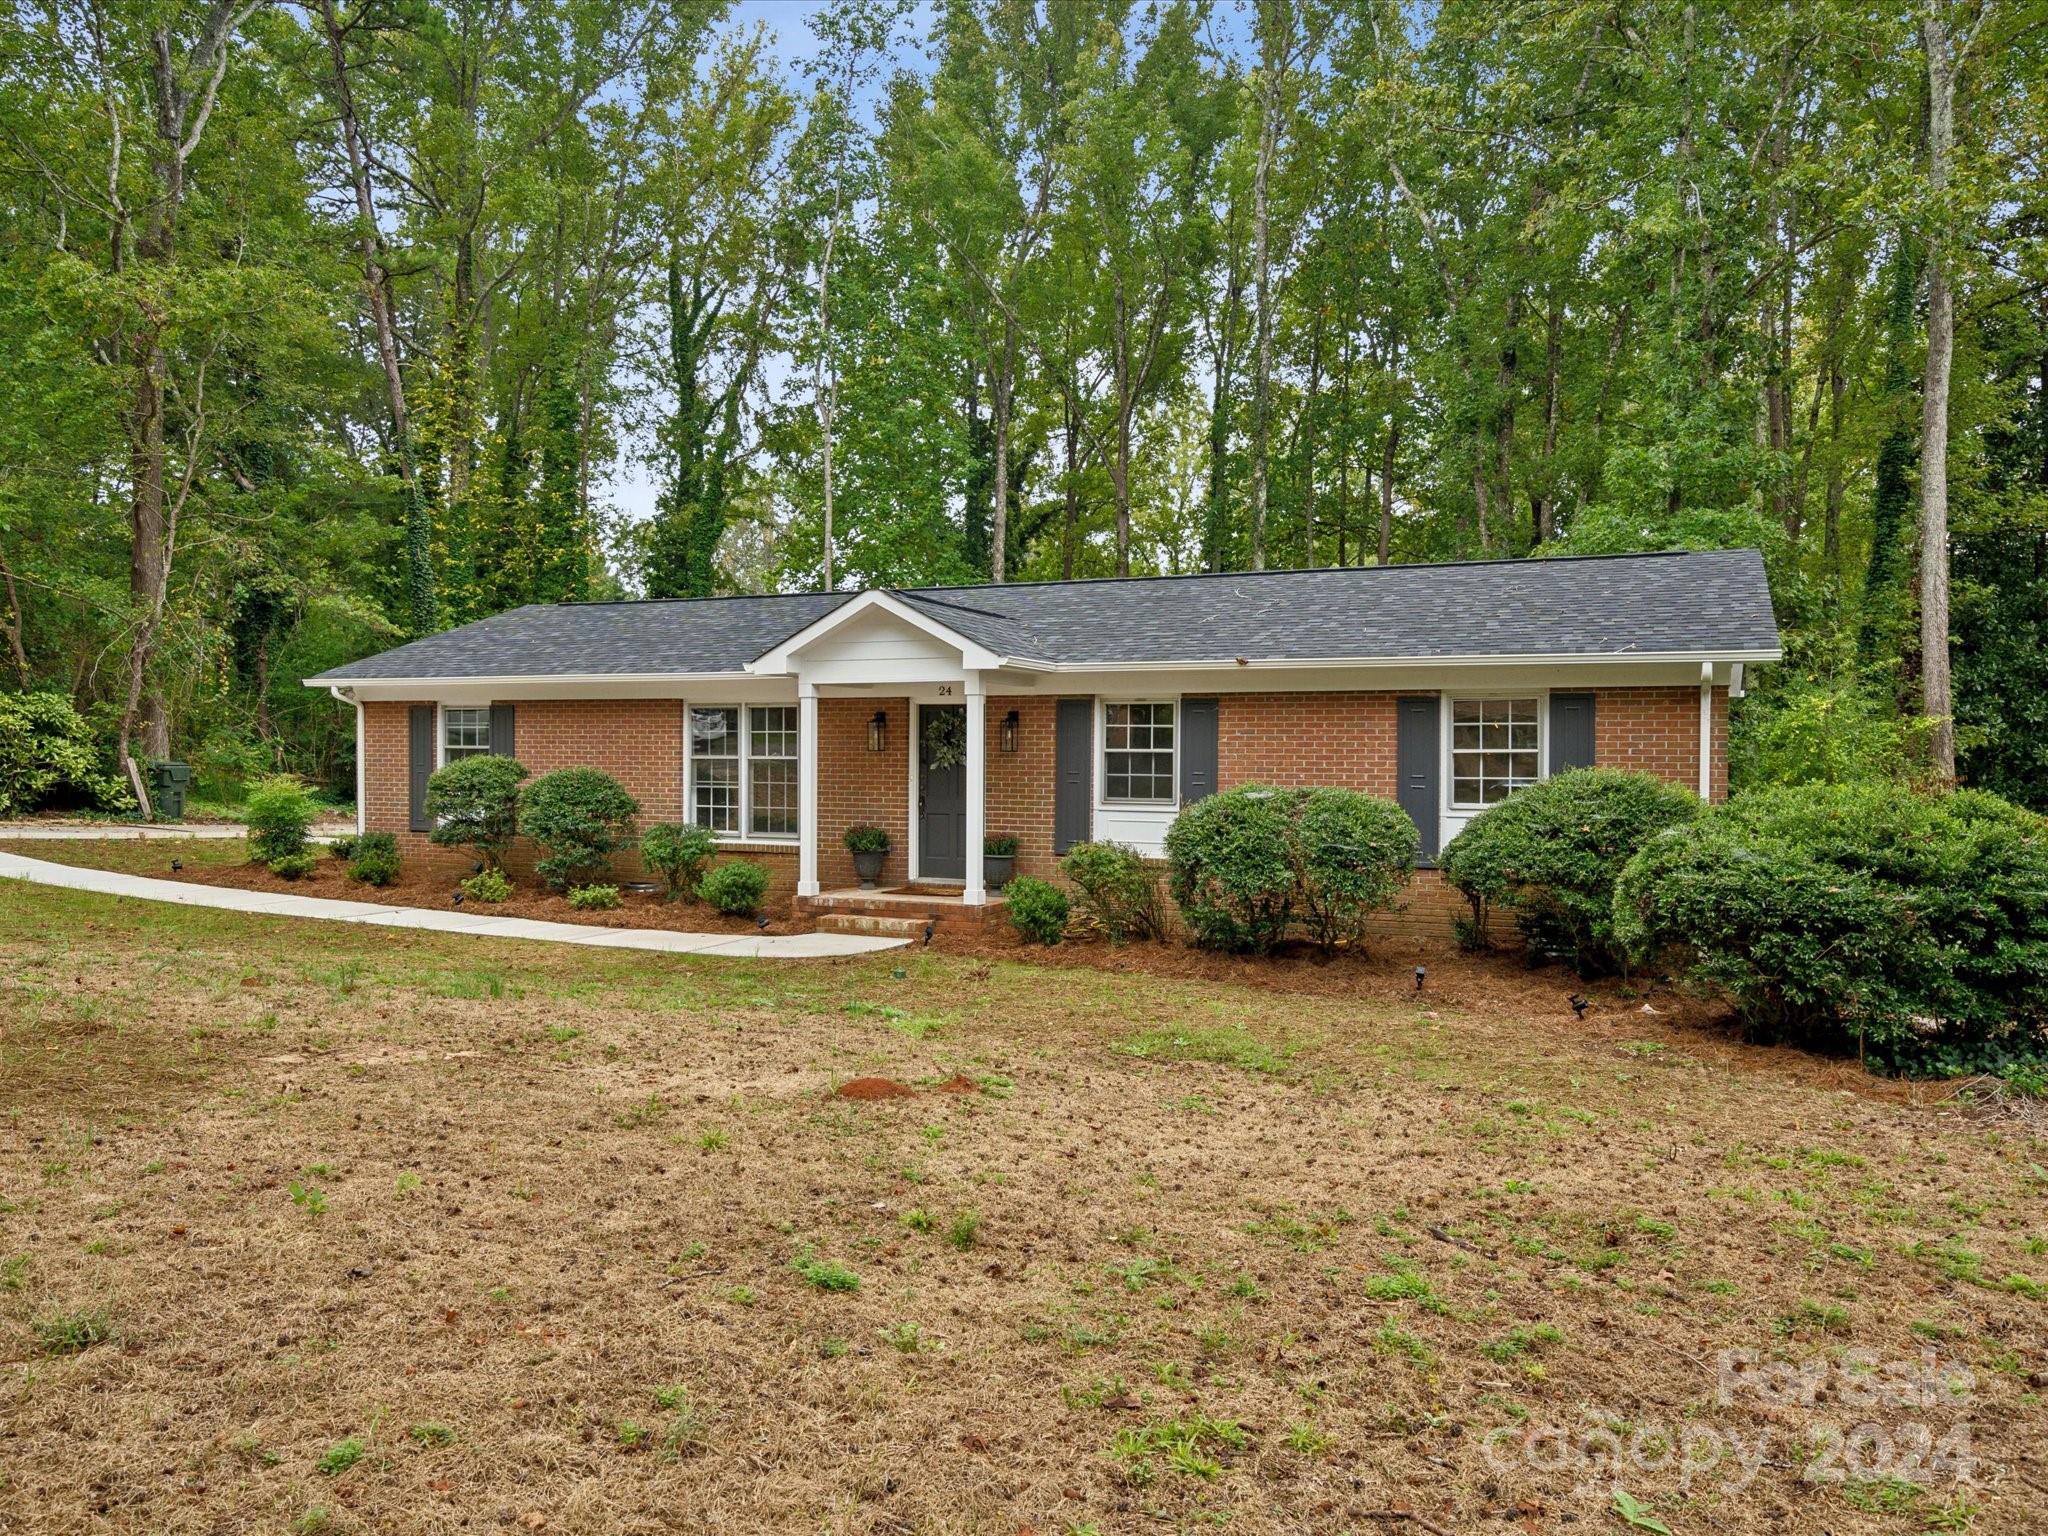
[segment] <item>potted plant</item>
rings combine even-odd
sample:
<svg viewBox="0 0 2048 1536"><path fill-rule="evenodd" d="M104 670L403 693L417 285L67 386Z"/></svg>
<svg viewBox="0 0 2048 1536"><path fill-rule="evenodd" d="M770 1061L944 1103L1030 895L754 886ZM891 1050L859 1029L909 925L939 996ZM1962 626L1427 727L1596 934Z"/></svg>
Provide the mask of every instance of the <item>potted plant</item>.
<svg viewBox="0 0 2048 1536"><path fill-rule="evenodd" d="M995 835L984 838L984 881L989 889L1000 890L1013 878L1015 860L1019 845L1018 839L1011 835Z"/></svg>
<svg viewBox="0 0 2048 1536"><path fill-rule="evenodd" d="M874 890L890 845L890 840L886 830L876 826L864 824L850 827L844 835L844 844L852 855L856 873L860 880L862 889Z"/></svg>

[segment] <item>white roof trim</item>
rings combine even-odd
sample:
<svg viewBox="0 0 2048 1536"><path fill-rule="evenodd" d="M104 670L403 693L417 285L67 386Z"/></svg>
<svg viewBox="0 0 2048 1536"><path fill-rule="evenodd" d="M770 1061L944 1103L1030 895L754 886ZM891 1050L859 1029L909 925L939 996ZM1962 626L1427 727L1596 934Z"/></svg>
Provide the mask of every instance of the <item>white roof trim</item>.
<svg viewBox="0 0 2048 1536"><path fill-rule="evenodd" d="M967 669L992 670L1019 663L997 654L883 590L871 588L825 614L746 665L746 672L757 675L795 674L800 671L795 654L867 611L877 609L961 652L963 665Z"/></svg>
<svg viewBox="0 0 2048 1536"><path fill-rule="evenodd" d="M1418 668L1478 666L1556 666L1607 663L1669 664L1673 663L1728 662L1768 663L1782 659L1782 649L1655 652L1628 650L1593 652L1430 655L1312 658L1210 658L1163 661L1109 661L1056 663L1011 663L1056 673L1135 672L1242 668L1246 670L1320 668Z"/></svg>

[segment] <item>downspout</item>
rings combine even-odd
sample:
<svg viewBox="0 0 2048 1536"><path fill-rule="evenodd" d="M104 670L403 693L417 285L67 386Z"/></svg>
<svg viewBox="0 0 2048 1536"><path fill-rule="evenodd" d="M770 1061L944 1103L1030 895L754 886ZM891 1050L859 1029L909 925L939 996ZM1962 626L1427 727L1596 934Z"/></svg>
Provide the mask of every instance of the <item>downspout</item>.
<svg viewBox="0 0 2048 1536"><path fill-rule="evenodd" d="M336 700L353 704L355 717L355 830L358 837L365 835L366 829L364 735L364 707L362 701L354 697L349 689L341 685L329 684L329 691Z"/></svg>
<svg viewBox="0 0 2048 1536"><path fill-rule="evenodd" d="M1711 803L1713 780L1713 752L1712 729L1714 667L1712 662L1704 662L1701 669L1700 702L1699 794L1702 802Z"/></svg>

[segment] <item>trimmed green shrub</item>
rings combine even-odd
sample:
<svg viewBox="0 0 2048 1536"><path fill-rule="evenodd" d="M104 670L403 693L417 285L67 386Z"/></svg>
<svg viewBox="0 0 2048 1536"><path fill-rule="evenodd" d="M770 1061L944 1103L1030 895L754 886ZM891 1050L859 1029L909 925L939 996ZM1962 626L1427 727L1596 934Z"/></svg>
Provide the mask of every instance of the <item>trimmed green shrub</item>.
<svg viewBox="0 0 2048 1536"><path fill-rule="evenodd" d="M698 887L700 897L721 913L740 916L751 915L759 909L769 885L769 873L764 866L748 860L733 860L715 866L704 875Z"/></svg>
<svg viewBox="0 0 2048 1536"><path fill-rule="evenodd" d="M571 768L548 773L526 785L520 797L518 830L546 850L535 869L545 882L556 889L592 883L609 871L612 854L631 847L638 804L613 777L593 768Z"/></svg>
<svg viewBox="0 0 2048 1536"><path fill-rule="evenodd" d="M104 772L87 724L64 694L54 692L0 693L0 817L12 817L38 809L48 800L67 799L106 809L132 809L134 800L118 775Z"/></svg>
<svg viewBox="0 0 2048 1536"><path fill-rule="evenodd" d="M620 892L618 886L611 884L591 884L569 888L566 899L573 910L608 910L617 908L620 903Z"/></svg>
<svg viewBox="0 0 2048 1536"><path fill-rule="evenodd" d="M319 862L319 856L312 848L302 848L299 852L281 854L266 860L267 867L272 874L286 880L295 881L313 872Z"/></svg>
<svg viewBox="0 0 2048 1536"><path fill-rule="evenodd" d="M1082 905L1111 942L1120 944L1132 936L1158 940L1166 937L1166 914L1157 873L1134 847L1116 842L1089 842L1074 845L1061 861L1061 870L1080 892Z"/></svg>
<svg viewBox="0 0 2048 1536"><path fill-rule="evenodd" d="M1658 833L1697 818L1703 810L1696 794L1647 774L1597 767L1567 771L1518 791L1480 814L1445 847L1439 863L1445 878L1472 904L1472 937L1483 943L1489 908L1510 906L1533 949L1570 956L1582 976L1591 977L1617 969L1621 958L1614 947L1614 886L1628 860Z"/></svg>
<svg viewBox="0 0 2048 1536"><path fill-rule="evenodd" d="M717 839L708 828L695 825L658 824L647 829L640 838L640 852L644 864L662 879L664 899L694 900L702 872L717 850Z"/></svg>
<svg viewBox="0 0 2048 1536"><path fill-rule="evenodd" d="M1911 1069L2027 1056L2048 1046L2048 821L1981 791L1928 796L1894 785L1815 786L1752 791L1697 820L1653 837L1623 869L1615 897L1615 937L1635 958L1675 960L1695 979L1726 989L1753 1030L1835 1049L1860 1048L1881 1065Z"/></svg>
<svg viewBox="0 0 2048 1536"><path fill-rule="evenodd" d="M1291 919L1296 890L1296 870L1289 854L1297 792L1250 785L1205 797L1181 812L1167 833L1166 843L1174 898L1197 944L1232 951L1266 951L1280 942Z"/></svg>
<svg viewBox="0 0 2048 1536"><path fill-rule="evenodd" d="M1025 876L1010 880L1004 891L1009 919L1020 935L1029 941L1049 946L1057 944L1064 933L1070 914L1068 898L1061 889L1043 880Z"/></svg>
<svg viewBox="0 0 2048 1536"><path fill-rule="evenodd" d="M259 781L249 794L244 809L251 859L275 866L277 860L301 854L307 847L307 833L317 811L315 799L296 777L288 775L270 775Z"/></svg>
<svg viewBox="0 0 2048 1536"><path fill-rule="evenodd" d="M326 845L329 855L335 859L344 863L349 862L353 859L358 836L353 833L331 838Z"/></svg>
<svg viewBox="0 0 2048 1536"><path fill-rule="evenodd" d="M1368 915L1391 906L1408 883L1421 843L1413 818L1394 802L1350 790L1321 788L1308 791L1297 800L1291 851L1298 881L1297 915L1308 937L1326 950L1341 941L1357 944Z"/></svg>
<svg viewBox="0 0 2048 1536"><path fill-rule="evenodd" d="M487 869L460 881L460 887L467 898L486 903L495 904L510 898L513 889L510 880L501 869Z"/></svg>
<svg viewBox="0 0 2048 1536"><path fill-rule="evenodd" d="M434 772L428 780L424 808L433 825L428 837L435 845L470 847L488 869L499 869L518 828L521 784L529 773L516 759L487 753L463 756Z"/></svg>
<svg viewBox="0 0 2048 1536"><path fill-rule="evenodd" d="M1420 841L1412 820L1394 803L1344 789L1283 789L1250 785L1204 798L1181 813L1166 837L1174 897L1197 944L1232 951L1270 952L1295 926L1326 950L1343 941L1357 942L1368 914L1391 905L1408 879Z"/></svg>
<svg viewBox="0 0 2048 1536"><path fill-rule="evenodd" d="M879 826L860 824L848 828L843 836L844 845L849 852L855 854L886 853L892 844L888 832Z"/></svg>
<svg viewBox="0 0 2048 1536"><path fill-rule="evenodd" d="M395 835L384 832L372 832L350 839L351 851L348 868L350 879L377 887L387 886L396 880L400 871L400 856Z"/></svg>

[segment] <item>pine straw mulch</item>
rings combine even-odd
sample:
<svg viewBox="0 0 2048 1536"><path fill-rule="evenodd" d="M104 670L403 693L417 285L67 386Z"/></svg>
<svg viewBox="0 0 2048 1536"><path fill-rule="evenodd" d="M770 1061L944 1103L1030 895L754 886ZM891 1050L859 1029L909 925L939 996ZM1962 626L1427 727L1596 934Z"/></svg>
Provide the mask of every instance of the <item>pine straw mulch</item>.
<svg viewBox="0 0 2048 1536"><path fill-rule="evenodd" d="M0 1531L822 1531L857 1533L1292 1532L1610 1530L1616 1481L1678 1534L1908 1532L1937 1517L2000 1533L2039 1527L2048 1303L2007 1276L2042 1278L2047 1149L2030 1129L1709 1031L1669 1000L1602 990L1584 1023L1556 1004L1560 978L1479 959L1432 973L1422 999L1360 961L1349 994L923 953L800 965L689 962L134 907L65 892L21 891L0 908L0 1310ZM1914 1411L1716 1400L1718 1353L1917 1361L1928 1347L1972 1372L1971 1391ZM1814 1437L1864 1421L1971 1429L1977 1482L1804 1482ZM1755 1483L1522 1454L1531 1429L1620 1427L1654 1445L1703 1428L1767 1447ZM68 1317L103 1324L110 1338L63 1354L35 1329ZM849 1102L833 1090L863 1076L913 1087L913 1096Z"/></svg>

